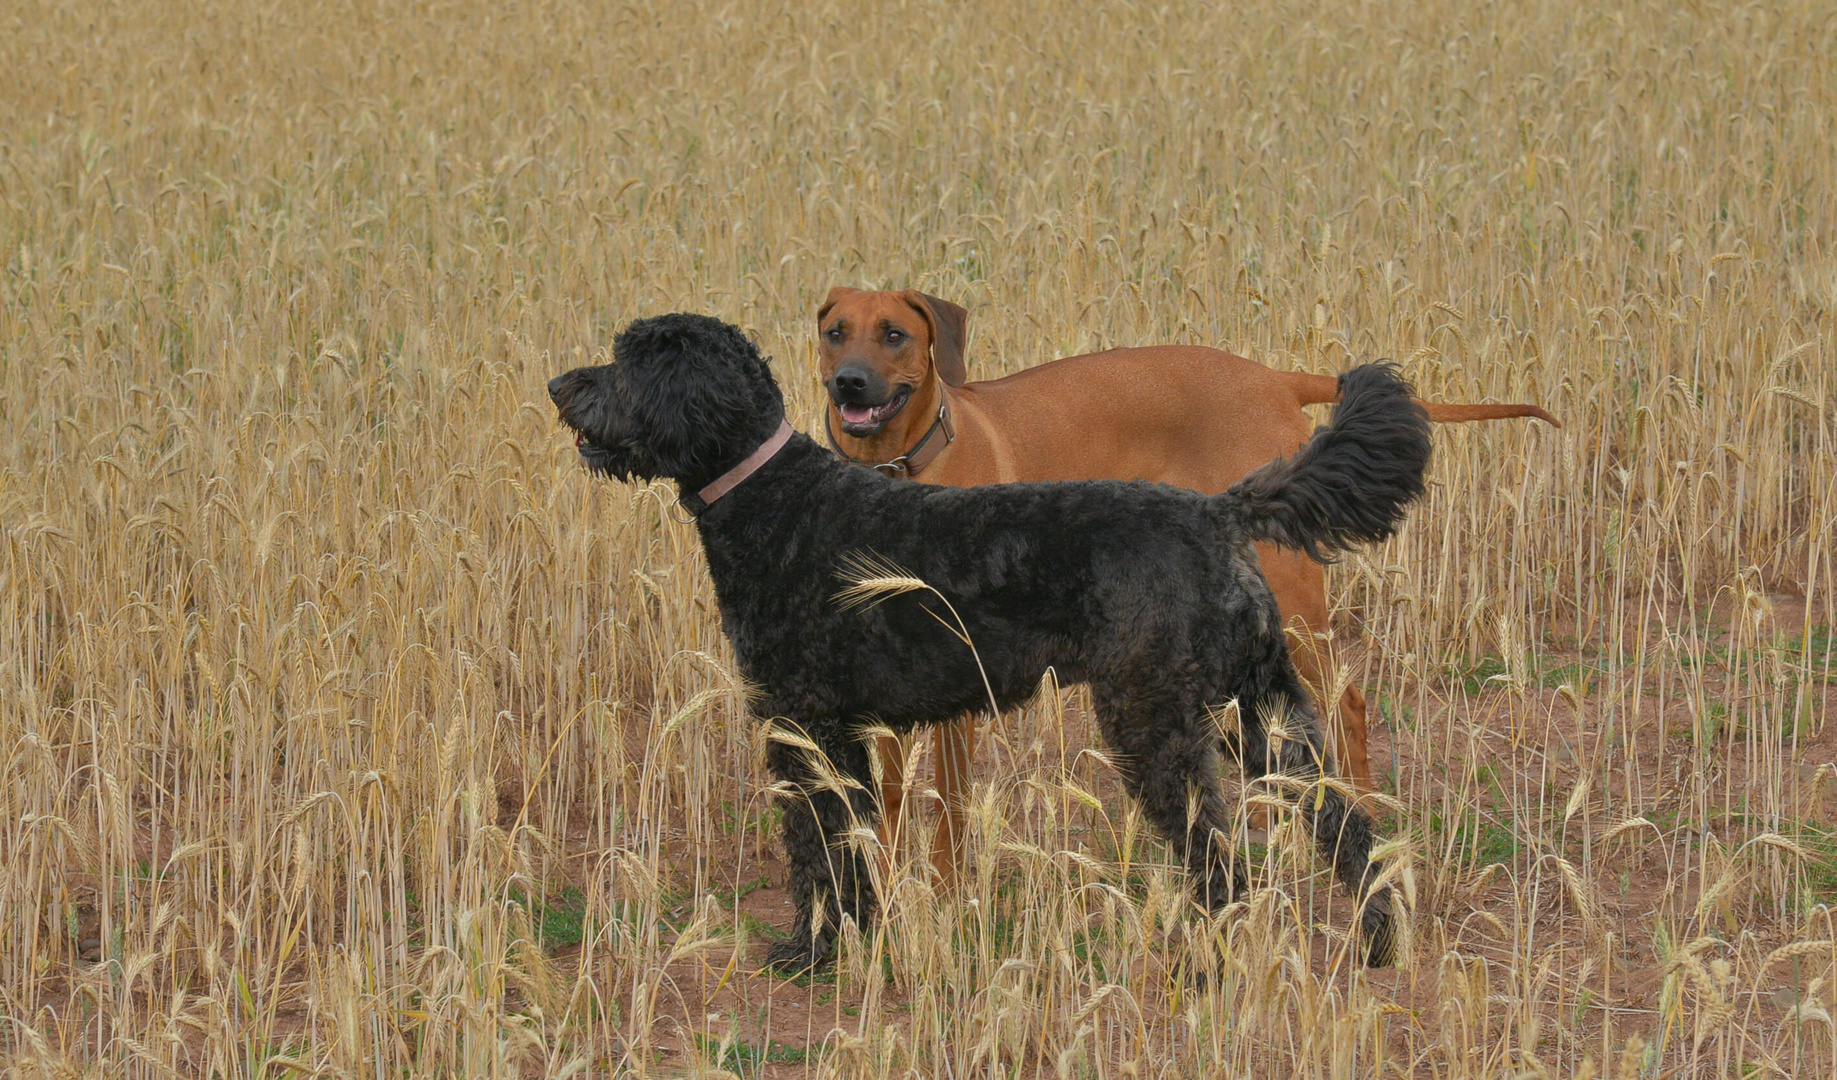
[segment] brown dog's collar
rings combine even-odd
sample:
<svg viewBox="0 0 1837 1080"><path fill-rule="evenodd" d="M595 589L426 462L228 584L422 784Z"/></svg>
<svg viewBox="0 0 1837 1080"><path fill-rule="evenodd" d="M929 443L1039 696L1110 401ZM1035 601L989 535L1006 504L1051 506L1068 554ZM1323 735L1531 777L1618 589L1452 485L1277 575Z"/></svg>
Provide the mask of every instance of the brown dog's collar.
<svg viewBox="0 0 1837 1080"><path fill-rule="evenodd" d="M947 403L941 401L938 416L918 442L909 450L890 461L877 463L859 460L843 451L834 435L830 422L828 408L824 410L825 433L832 448L838 455L851 463L880 472L893 479L909 479L926 467L954 441L954 427L949 417ZM940 432L944 438L933 441Z"/></svg>
<svg viewBox="0 0 1837 1080"><path fill-rule="evenodd" d="M744 460L698 492L682 494L677 501L697 519L709 506L748 478L774 456L789 440L793 431L787 419L782 419L775 433Z"/></svg>

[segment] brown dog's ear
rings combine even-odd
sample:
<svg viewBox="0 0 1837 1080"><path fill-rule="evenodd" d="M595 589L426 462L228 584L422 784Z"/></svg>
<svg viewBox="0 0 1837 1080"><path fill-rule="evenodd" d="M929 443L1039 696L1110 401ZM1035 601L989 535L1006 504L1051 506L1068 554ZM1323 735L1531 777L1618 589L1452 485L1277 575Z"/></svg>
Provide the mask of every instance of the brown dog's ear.
<svg viewBox="0 0 1837 1080"><path fill-rule="evenodd" d="M817 312L816 317L819 323L824 319L836 303L860 290L851 287L837 286L830 290Z"/></svg>
<svg viewBox="0 0 1837 1080"><path fill-rule="evenodd" d="M949 386L961 386L968 380L964 356L967 339L967 311L954 303L912 290L903 290L901 297L925 318L930 329L933 364L941 379Z"/></svg>

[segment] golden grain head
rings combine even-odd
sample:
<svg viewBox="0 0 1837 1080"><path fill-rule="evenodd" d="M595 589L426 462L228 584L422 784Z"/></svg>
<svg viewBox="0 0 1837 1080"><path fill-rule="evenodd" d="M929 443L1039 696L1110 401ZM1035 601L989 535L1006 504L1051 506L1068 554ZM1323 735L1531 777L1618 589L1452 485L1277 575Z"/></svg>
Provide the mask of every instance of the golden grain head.
<svg viewBox="0 0 1837 1080"><path fill-rule="evenodd" d="M0 1005L5 1076L1390 1076L1828 1076L1837 1068L1832 605L1837 484L1837 11L1821 0L1723 4L1179 3L759 4L105 4L82 0L0 12ZM794 424L814 428L813 309L832 285L915 287L968 305L974 378L1109 346L1188 341L1318 373L1394 356L1426 399L1536 402L1563 420L1439 427L1431 488L1400 538L1330 569L1334 643L1370 709L1394 885L1410 900L1407 968L1352 975L1349 906L1292 847L1291 814L1245 851L1252 891L1217 919L1195 917L1177 860L1128 802L1080 691L989 719L970 804L972 869L955 894L925 878L934 802L925 742L877 926L857 929L833 981L780 982L754 972L787 907L765 751L772 733L748 718L693 532L669 519L670 490L597 483L578 466L542 388L561 369L601 361L629 318L692 309L742 323L776 359ZM927 586L869 557L847 569L838 602L859 605Z"/></svg>
<svg viewBox="0 0 1837 1080"><path fill-rule="evenodd" d="M845 610L867 607L893 596L914 592L935 590L923 580L910 574L889 560L871 553L854 553L844 559L838 573L846 585L831 598Z"/></svg>

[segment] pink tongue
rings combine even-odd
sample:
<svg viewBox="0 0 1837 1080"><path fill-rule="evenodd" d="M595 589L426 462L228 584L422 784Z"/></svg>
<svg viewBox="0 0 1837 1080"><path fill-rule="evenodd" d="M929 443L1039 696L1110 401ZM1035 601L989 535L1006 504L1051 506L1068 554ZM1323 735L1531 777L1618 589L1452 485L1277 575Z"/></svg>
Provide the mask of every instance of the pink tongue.
<svg viewBox="0 0 1837 1080"><path fill-rule="evenodd" d="M851 424L870 423L874 411L872 408L856 404L842 404L839 410L844 421Z"/></svg>

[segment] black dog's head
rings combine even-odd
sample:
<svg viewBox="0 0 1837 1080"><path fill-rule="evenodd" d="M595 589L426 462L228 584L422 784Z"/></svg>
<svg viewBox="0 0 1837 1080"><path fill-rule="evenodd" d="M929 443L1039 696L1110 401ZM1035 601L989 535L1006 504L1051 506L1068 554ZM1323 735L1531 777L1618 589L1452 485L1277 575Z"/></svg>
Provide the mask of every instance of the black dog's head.
<svg viewBox="0 0 1837 1080"><path fill-rule="evenodd" d="M671 314L634 321L614 340L614 363L574 369L550 381L548 390L563 423L576 432L579 455L591 470L625 480L674 479L687 490L704 486L746 458L775 431L783 415L783 396L758 348L735 327L713 318L690 314Z"/></svg>

